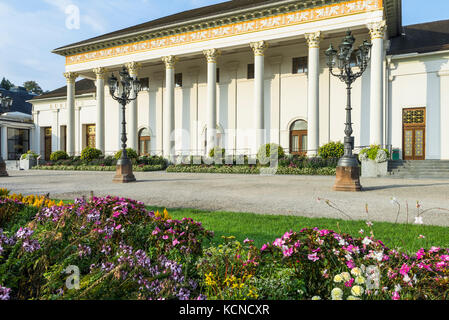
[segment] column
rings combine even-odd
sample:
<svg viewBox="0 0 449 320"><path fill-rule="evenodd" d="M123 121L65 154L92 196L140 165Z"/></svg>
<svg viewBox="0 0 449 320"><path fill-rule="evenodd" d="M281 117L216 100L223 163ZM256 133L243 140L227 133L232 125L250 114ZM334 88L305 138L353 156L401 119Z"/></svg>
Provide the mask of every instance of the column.
<svg viewBox="0 0 449 320"><path fill-rule="evenodd" d="M371 75L370 114L370 144L380 145L384 145L383 110L384 92L383 88L384 80L383 62L384 56L384 36L387 28L385 20L377 23L373 23L368 26L370 31L372 44L371 61Z"/></svg>
<svg viewBox="0 0 449 320"><path fill-rule="evenodd" d="M254 92L255 114L254 112L255 123L256 145L252 147L254 148L252 153L256 154L260 146L265 143L264 122L264 68L265 52L268 47L268 43L265 41L261 41L257 42L251 43L251 47L253 50L255 57L255 73Z"/></svg>
<svg viewBox="0 0 449 320"><path fill-rule="evenodd" d="M0 127L1 133L1 150L0 150L4 161L6 161L8 160L7 143L7 129L6 125L4 125Z"/></svg>
<svg viewBox="0 0 449 320"><path fill-rule="evenodd" d="M217 116L217 75L217 59L221 52L216 49L204 50L204 53L207 59L208 70L207 75L207 86L208 90L207 107L207 148L207 153L216 146Z"/></svg>
<svg viewBox="0 0 449 320"><path fill-rule="evenodd" d="M320 63L320 50L321 32L316 32L305 35L309 48L308 59L308 151L308 156L312 157L317 155L319 147L319 85Z"/></svg>
<svg viewBox="0 0 449 320"><path fill-rule="evenodd" d="M67 80L67 153L71 156L75 156L75 81L78 76L78 74L71 72L67 72L63 74Z"/></svg>
<svg viewBox="0 0 449 320"><path fill-rule="evenodd" d="M52 152L55 152L60 150L59 146L60 146L59 138L60 140L59 125L59 109L54 109L53 112L52 131L52 146L51 144Z"/></svg>
<svg viewBox="0 0 449 320"><path fill-rule="evenodd" d="M39 111L33 111L33 116L34 126L33 133L34 131L33 138L33 149L38 155L42 155L41 152L41 136L39 122Z"/></svg>
<svg viewBox="0 0 449 320"><path fill-rule="evenodd" d="M174 56L167 56L162 58L166 68L166 88L165 95L163 113L164 111L164 124L163 151L163 155L167 158L174 155L174 132L175 126L174 115L175 107L174 103L175 75L175 65L178 59Z"/></svg>
<svg viewBox="0 0 449 320"><path fill-rule="evenodd" d="M128 147L136 151L138 150L138 103L137 99L130 102L128 109L129 111L128 134ZM136 78L138 77L138 72L141 67L140 63L133 62L126 64L131 77ZM133 90L131 93L131 97L134 97L137 93Z"/></svg>
<svg viewBox="0 0 449 320"><path fill-rule="evenodd" d="M96 148L102 151L103 154L105 154L105 76L108 70L104 68L97 68L92 70L96 75L96 108L97 106L96 113Z"/></svg>
<svg viewBox="0 0 449 320"><path fill-rule="evenodd" d="M75 107L76 114L75 117L75 125L76 129L75 131L77 138L75 139L75 143L76 147L75 148L75 152L77 155L81 155L81 153L83 150L85 138L85 132L84 132L82 123L81 118L81 107L80 105Z"/></svg>

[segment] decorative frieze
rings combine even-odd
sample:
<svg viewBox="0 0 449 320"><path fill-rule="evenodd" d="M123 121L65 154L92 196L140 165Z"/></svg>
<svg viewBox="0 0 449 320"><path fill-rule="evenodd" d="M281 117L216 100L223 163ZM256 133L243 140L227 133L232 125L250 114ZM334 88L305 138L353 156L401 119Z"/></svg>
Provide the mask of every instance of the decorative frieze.
<svg viewBox="0 0 449 320"><path fill-rule="evenodd" d="M211 49L207 50L204 50L203 52L206 58L208 63L217 63L217 58L221 55L221 51L218 49Z"/></svg>
<svg viewBox="0 0 449 320"><path fill-rule="evenodd" d="M371 38L371 40L378 39L384 39L387 28L387 25L385 20L378 22L369 24L368 27L370 32Z"/></svg>
<svg viewBox="0 0 449 320"><path fill-rule="evenodd" d="M263 56L265 55L265 51L268 49L269 45L266 41L261 41L257 42L254 42L250 44L250 45L254 52L255 56Z"/></svg>
<svg viewBox="0 0 449 320"><path fill-rule="evenodd" d="M309 33L305 34L305 37L307 41L309 48L320 48L321 37L321 33L322 32L318 31L314 33Z"/></svg>
<svg viewBox="0 0 449 320"><path fill-rule="evenodd" d="M166 69L175 69L176 62L178 61L178 58L174 56L164 56L163 58L162 56L162 61L165 63Z"/></svg>

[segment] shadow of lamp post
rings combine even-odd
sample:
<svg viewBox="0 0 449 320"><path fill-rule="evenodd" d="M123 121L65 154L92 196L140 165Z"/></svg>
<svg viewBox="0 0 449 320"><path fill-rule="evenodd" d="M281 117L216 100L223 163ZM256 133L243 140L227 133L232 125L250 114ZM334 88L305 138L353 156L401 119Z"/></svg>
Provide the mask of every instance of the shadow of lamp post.
<svg viewBox="0 0 449 320"><path fill-rule="evenodd" d="M141 89L141 84L137 77L131 77L126 67L125 66L121 72L119 72L120 80L115 77L113 73L108 82L110 93L113 99L119 102L122 106L122 115L123 119L122 124L122 135L121 139L122 143L122 149L121 158L118 160L117 165L116 174L113 180L116 183L126 183L135 182L136 179L133 173L133 164L127 153L126 113L126 105L132 101L136 100ZM119 91L117 96L115 93Z"/></svg>
<svg viewBox="0 0 449 320"><path fill-rule="evenodd" d="M339 160L336 177L336 183L333 188L336 191L350 191L354 192L361 191L362 187L360 183L360 167L357 159L353 154L354 142L351 113L352 109L351 102L351 93L352 85L358 78L362 76L369 64L372 44L366 40L360 45L358 49L354 49L355 38L349 30L340 45L338 51L333 48L332 43L325 53L328 59L327 65L332 75L338 78L347 85L347 100L345 129L344 148L344 156ZM339 71L334 72L334 68L338 68Z"/></svg>
<svg viewBox="0 0 449 320"><path fill-rule="evenodd" d="M8 112L13 103L13 99L12 98L8 96L4 96L4 95L1 91L0 94L0 116L4 113ZM2 156L2 152L1 152L3 145L2 147L2 142L4 138L0 136L0 177L7 177L8 175L6 168L6 164Z"/></svg>

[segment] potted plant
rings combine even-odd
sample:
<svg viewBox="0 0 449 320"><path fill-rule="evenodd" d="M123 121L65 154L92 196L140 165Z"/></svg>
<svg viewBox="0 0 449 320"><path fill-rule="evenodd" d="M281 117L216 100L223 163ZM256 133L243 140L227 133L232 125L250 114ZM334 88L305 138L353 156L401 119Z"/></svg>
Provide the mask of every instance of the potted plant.
<svg viewBox="0 0 449 320"><path fill-rule="evenodd" d="M28 152L22 155L20 159L20 170L29 170L35 166L37 165L37 159L40 156L32 151L28 151Z"/></svg>
<svg viewBox="0 0 449 320"><path fill-rule="evenodd" d="M389 153L387 149L383 149L378 145L373 145L368 148L362 150L359 155L359 159L362 165L362 177L382 177L388 175L388 165Z"/></svg>

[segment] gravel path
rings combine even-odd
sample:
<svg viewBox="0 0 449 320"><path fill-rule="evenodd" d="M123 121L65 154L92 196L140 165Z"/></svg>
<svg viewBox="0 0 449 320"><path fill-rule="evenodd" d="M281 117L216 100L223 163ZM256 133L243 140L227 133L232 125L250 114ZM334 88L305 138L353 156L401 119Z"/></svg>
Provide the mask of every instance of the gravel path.
<svg viewBox="0 0 449 320"><path fill-rule="evenodd" d="M9 178L0 178L0 187L5 187L17 193L30 194L50 194L52 198L71 199L76 197L87 196L93 191L96 196L113 195L127 197L142 201L149 205L171 208L194 208L212 211L227 211L306 216L356 219L395 222L399 207L390 200L394 197L401 206L399 222L407 221L406 205L409 205L409 221L413 222L417 213L416 202L420 202L423 210L434 208L449 208L449 180L407 180L386 178L378 179L361 179L365 191L361 193L344 193L331 191L335 177L307 176L269 176L247 175L195 174L184 174L160 172L144 173L136 173L137 183L124 185L111 183L114 173L109 172L11 171ZM449 226L449 211L434 210L424 215L424 224ZM330 201L345 214L342 214L325 202ZM368 216L365 212L368 205Z"/></svg>

